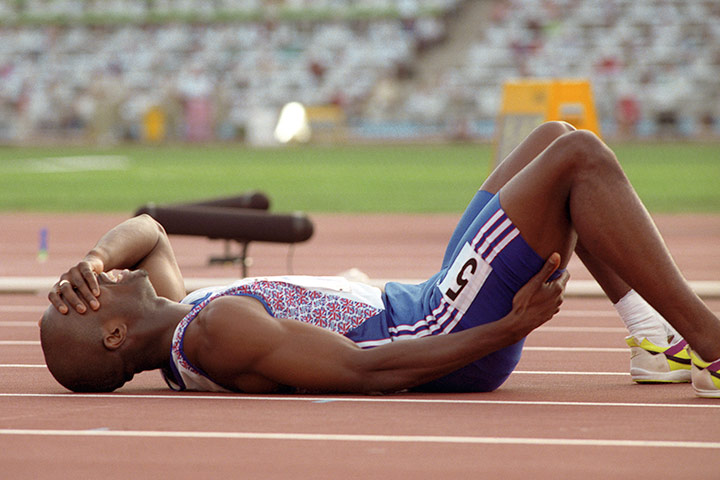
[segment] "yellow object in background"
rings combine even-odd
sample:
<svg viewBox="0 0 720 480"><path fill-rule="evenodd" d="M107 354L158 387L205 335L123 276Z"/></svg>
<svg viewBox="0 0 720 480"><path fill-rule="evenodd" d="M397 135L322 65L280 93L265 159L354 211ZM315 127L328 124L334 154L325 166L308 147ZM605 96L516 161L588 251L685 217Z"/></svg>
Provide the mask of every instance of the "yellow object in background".
<svg viewBox="0 0 720 480"><path fill-rule="evenodd" d="M599 127L590 82L583 79L520 79L508 81L503 85L502 102L498 122L498 132L496 136L494 166L496 166L536 127L545 121L565 121L580 129L586 129L600 135Z"/></svg>
<svg viewBox="0 0 720 480"><path fill-rule="evenodd" d="M166 134L166 118L165 113L159 106L153 106L146 112L143 118L143 137L145 141L156 143L162 142L165 138Z"/></svg>

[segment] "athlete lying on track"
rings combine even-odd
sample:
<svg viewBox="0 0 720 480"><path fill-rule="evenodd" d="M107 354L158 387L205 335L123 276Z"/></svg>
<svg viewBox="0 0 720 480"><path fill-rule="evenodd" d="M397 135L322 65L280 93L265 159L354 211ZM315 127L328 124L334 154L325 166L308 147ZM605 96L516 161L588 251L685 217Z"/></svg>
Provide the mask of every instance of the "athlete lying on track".
<svg viewBox="0 0 720 480"><path fill-rule="evenodd" d="M64 386L75 391L112 391L143 370L161 369L171 388L248 392L311 391L336 392L387 392L411 388L424 391L490 391L502 385L518 362L525 336L557 313L568 276L564 268L575 250L612 300L630 329L629 343L637 355L632 364L635 381L689 381L690 354L693 358L693 383L698 395L718 397L717 362L710 364L700 358L720 359L720 321L692 291L670 256L651 219L624 174L612 151L590 132L576 130L566 123L553 122L540 126L492 173L468 206L450 240L439 272L421 285L386 284L385 291L337 278L281 277L242 280L230 286L197 291L187 296L171 246L161 226L147 215L130 219L107 232L81 261L62 276L48 296L51 304L41 320L41 343L50 372ZM682 337L693 347L691 354Z"/></svg>

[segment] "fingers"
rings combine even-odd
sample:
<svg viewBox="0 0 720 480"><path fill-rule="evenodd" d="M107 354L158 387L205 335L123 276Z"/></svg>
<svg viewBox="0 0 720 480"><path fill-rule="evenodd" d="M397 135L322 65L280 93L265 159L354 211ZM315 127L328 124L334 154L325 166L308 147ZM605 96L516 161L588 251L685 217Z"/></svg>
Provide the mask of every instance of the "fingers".
<svg viewBox="0 0 720 480"><path fill-rule="evenodd" d="M63 300L60 293L61 289L66 285L64 284L69 284L69 281L61 279L51 290L48 295L48 299L55 308L57 310L62 314L67 314L69 310L67 305Z"/></svg>
<svg viewBox="0 0 720 480"><path fill-rule="evenodd" d="M553 290L553 294L556 300L555 300L557 309L553 315L558 312L560 307L564 300L564 292L568 281L570 277L569 271L563 271L560 276L548 284Z"/></svg>
<svg viewBox="0 0 720 480"><path fill-rule="evenodd" d="M543 266L537 274L529 281L537 284L541 284L546 283L555 272L559 268L561 260L560 254L556 252L552 253Z"/></svg>
<svg viewBox="0 0 720 480"><path fill-rule="evenodd" d="M71 271L71 287L73 287L66 298L74 302L75 308L79 313L84 313L85 309L85 305L89 305L93 310L97 310L100 306L98 301L94 292L99 290L96 276L92 271L87 264L80 264L78 268ZM80 302L75 302L75 298L83 300ZM74 294L76 290L78 294Z"/></svg>
<svg viewBox="0 0 720 480"><path fill-rule="evenodd" d="M54 289L57 293L58 298L61 303L67 307L74 308L79 313L84 313L87 311L87 307L74 288L73 283L69 280L65 279L60 281ZM66 313L62 309L58 308L61 313Z"/></svg>
<svg viewBox="0 0 720 480"><path fill-rule="evenodd" d="M558 253L553 253L534 277L516 293L513 299L513 313L519 316L520 322L528 328L528 332L551 319L559 311L564 299L563 294L570 276L567 271L562 271L554 280L549 280L557 271L562 260Z"/></svg>
<svg viewBox="0 0 720 480"><path fill-rule="evenodd" d="M556 279L553 281L560 285L563 291L564 291L570 278L570 273L566 270L564 271L563 271L561 275Z"/></svg>
<svg viewBox="0 0 720 480"><path fill-rule="evenodd" d="M564 292L570 276L569 272L565 270L556 278L551 281L543 282L540 287L536 292L536 294L541 301L547 302L548 308L552 308L551 317L558 312L564 300Z"/></svg>
<svg viewBox="0 0 720 480"><path fill-rule="evenodd" d="M556 271L559 267L561 262L561 258L559 253L553 252L545 263L543 267L543 275L544 273L543 283L548 281L550 278Z"/></svg>
<svg viewBox="0 0 720 480"><path fill-rule="evenodd" d="M94 297L98 297L100 295L100 291L98 282L97 278L97 274L102 273L102 268L98 271L94 270L88 263L82 263L78 268L86 285L88 286Z"/></svg>
<svg viewBox="0 0 720 480"><path fill-rule="evenodd" d="M100 303L96 297L100 294L99 284L96 274L93 270L93 266L89 262L81 261L80 263L61 276L60 280L52 289L48 294L48 298L53 306L62 314L68 313L70 308L74 309L79 313L85 313L89 307L94 310L100 309Z"/></svg>
<svg viewBox="0 0 720 480"><path fill-rule="evenodd" d="M550 292L555 295L562 295L566 287L570 277L569 271L565 270L560 273L557 278L547 282L543 285L548 288Z"/></svg>

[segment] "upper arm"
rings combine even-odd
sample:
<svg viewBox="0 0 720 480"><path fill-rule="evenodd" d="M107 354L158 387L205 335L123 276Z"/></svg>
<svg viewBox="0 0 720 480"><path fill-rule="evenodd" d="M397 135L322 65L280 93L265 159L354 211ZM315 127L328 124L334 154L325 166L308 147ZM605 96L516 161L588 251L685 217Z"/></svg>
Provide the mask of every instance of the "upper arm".
<svg viewBox="0 0 720 480"><path fill-rule="evenodd" d="M161 224L146 213L129 219L107 232L87 254L86 259L94 257L102 263L103 271L110 271L114 269L143 269L148 272L150 280L158 295L179 302L186 294L183 280L167 235Z"/></svg>
<svg viewBox="0 0 720 480"><path fill-rule="evenodd" d="M151 224L147 227L157 230L157 239L154 245L144 257L136 264L134 268L143 269L147 271L151 282L158 296L164 297L174 301L180 301L186 296L186 292L183 278L178 265L171 245L168 237L162 225L150 217L145 215L143 219Z"/></svg>
<svg viewBox="0 0 720 480"><path fill-rule="evenodd" d="M230 389L241 390L242 381L249 375L259 376L276 384L286 385L313 390L336 391L362 391L364 379L360 358L363 351L348 339L336 333L295 320L277 319L268 314L260 303L250 297L223 297L213 301L207 306L198 332L199 336L195 357L199 366L215 381Z"/></svg>

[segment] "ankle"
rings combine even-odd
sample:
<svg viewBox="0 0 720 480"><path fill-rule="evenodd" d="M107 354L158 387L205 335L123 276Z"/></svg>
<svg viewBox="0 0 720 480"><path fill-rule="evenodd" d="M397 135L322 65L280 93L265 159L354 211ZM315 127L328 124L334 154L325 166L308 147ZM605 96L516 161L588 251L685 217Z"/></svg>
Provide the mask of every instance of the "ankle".
<svg viewBox="0 0 720 480"><path fill-rule="evenodd" d="M696 344L691 345L692 350L703 360L709 363L712 363L719 359L720 359L720 344L717 342L696 342Z"/></svg>
<svg viewBox="0 0 720 480"><path fill-rule="evenodd" d="M639 339L646 338L656 345L661 346L668 344L668 335L676 333L669 331L663 318L638 294L633 290L629 290L619 301L613 304L621 319L626 326L630 335Z"/></svg>

